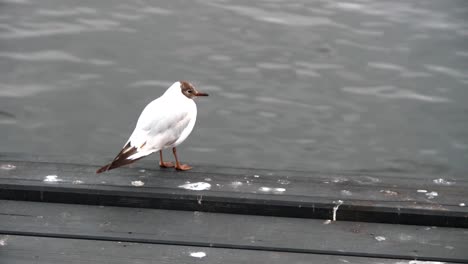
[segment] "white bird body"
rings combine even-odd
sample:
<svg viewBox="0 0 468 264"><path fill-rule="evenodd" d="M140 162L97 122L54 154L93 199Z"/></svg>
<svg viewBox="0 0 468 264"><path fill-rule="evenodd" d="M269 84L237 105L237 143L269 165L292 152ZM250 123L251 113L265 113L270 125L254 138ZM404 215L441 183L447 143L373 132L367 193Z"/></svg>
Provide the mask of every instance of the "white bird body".
<svg viewBox="0 0 468 264"><path fill-rule="evenodd" d="M145 107L140 116L133 132L125 145L130 144L130 146L138 148L136 153L126 159L133 159L145 156L163 149L177 146L185 140L193 130L195 124L197 113L197 108L195 102L183 95L180 91L180 84L176 82L160 97L152 101Z"/></svg>
<svg viewBox="0 0 468 264"><path fill-rule="evenodd" d="M197 112L197 107L193 99L197 96L206 96L208 95L197 91L192 85L186 82L176 82L169 87L163 95L149 103L143 110L131 135L121 151L114 160L114 161L98 170L98 173L128 164L156 152L168 148L173 148L178 166L178 161L175 151L175 147L185 141L192 131L196 122Z"/></svg>

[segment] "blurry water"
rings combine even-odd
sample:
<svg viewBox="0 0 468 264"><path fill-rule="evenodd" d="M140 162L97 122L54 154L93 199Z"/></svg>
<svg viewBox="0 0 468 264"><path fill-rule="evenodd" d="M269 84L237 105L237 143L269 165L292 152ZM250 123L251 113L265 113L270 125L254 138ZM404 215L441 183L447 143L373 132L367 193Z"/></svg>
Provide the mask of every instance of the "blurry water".
<svg viewBox="0 0 468 264"><path fill-rule="evenodd" d="M437 175L466 175L468 168L468 6L465 0L416 0L412 1L354 0L343 2L329 0L275 1L204 0L190 1L144 1L0 0L0 152L13 152L74 157L78 160L99 164L112 158L126 140L144 106L159 95L175 80L189 80L212 96L198 100L199 116L195 130L179 150L182 159L192 164L198 163L279 169L328 170L387 170L408 172L425 177Z"/></svg>

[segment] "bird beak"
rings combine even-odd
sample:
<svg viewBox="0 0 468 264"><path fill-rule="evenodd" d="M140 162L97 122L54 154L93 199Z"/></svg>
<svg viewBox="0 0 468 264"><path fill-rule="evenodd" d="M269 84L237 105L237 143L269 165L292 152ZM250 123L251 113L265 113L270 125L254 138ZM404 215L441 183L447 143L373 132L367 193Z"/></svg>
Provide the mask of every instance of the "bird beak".
<svg viewBox="0 0 468 264"><path fill-rule="evenodd" d="M197 91L196 91L195 96L210 96L206 93L204 93Z"/></svg>

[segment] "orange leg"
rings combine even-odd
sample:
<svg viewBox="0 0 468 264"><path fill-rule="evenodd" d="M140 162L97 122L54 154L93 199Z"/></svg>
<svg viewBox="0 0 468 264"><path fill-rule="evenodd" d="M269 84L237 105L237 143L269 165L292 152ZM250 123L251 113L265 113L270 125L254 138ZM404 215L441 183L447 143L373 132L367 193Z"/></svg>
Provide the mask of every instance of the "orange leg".
<svg viewBox="0 0 468 264"><path fill-rule="evenodd" d="M176 162L176 167L175 165L176 170L179 170L184 171L192 169L192 167L186 164L181 165L178 160L176 149L174 146L173 151L173 152Z"/></svg>
<svg viewBox="0 0 468 264"><path fill-rule="evenodd" d="M171 162L165 162L163 161L162 150L158 151L160 152L160 160L159 164L161 168L170 168L174 167L174 164Z"/></svg>

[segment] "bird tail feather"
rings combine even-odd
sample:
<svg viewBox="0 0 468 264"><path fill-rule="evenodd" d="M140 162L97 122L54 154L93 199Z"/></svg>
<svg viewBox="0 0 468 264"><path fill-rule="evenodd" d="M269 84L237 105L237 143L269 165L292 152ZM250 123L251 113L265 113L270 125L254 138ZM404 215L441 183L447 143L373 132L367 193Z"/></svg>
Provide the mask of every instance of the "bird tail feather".
<svg viewBox="0 0 468 264"><path fill-rule="evenodd" d="M137 155L132 158L131 156L136 154L139 150L135 147L130 145L128 142L125 146L114 159L111 163L107 164L96 171L97 174L120 167L126 165L130 164L142 158L147 155L141 156Z"/></svg>

